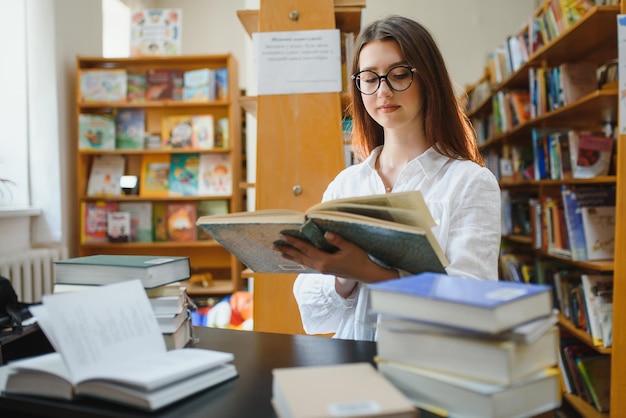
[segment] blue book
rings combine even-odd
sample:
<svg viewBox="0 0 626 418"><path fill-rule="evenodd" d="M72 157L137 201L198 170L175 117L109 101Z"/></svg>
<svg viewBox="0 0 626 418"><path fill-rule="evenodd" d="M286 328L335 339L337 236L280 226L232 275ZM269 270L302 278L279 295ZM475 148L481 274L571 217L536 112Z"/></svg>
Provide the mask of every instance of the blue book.
<svg viewBox="0 0 626 418"><path fill-rule="evenodd" d="M584 261L590 259L587 249L588 246L583 223L583 208L594 207L615 206L616 190L614 185L601 187L596 185L589 186L585 185L572 186L562 185L561 191L568 237L572 254L572 260L579 261Z"/></svg>
<svg viewBox="0 0 626 418"><path fill-rule="evenodd" d="M553 308L551 287L547 285L517 283L504 281L482 280L458 277L435 273L423 273L417 275L375 283L369 286L370 309L374 312L395 317L415 320L438 325L495 334L511 329L519 325L550 315Z"/></svg>

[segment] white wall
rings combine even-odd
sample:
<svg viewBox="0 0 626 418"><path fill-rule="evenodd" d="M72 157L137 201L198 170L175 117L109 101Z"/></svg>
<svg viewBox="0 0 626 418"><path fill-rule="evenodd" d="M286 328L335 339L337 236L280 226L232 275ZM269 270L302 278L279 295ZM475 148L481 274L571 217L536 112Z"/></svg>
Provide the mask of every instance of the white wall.
<svg viewBox="0 0 626 418"><path fill-rule="evenodd" d="M77 209L78 195L76 189L76 128L75 124L76 88L76 55L91 56L102 56L102 9L100 1L68 0L54 0L54 15L56 31L56 40L55 45L57 76L59 115L59 133L61 140L60 158L61 174L61 183L65 186L61 189L63 212L63 243L69 246L71 256L77 255L77 248L68 245L75 242L80 226L80 215Z"/></svg>
<svg viewBox="0 0 626 418"><path fill-rule="evenodd" d="M426 27L431 33L440 47L453 82L461 87L475 83L482 75L487 61L487 54L504 41L507 35L512 35L517 29L522 27L535 9L538 0L447 0L443 1L423 0L366 0L367 7L362 17L365 23L388 14L398 14L415 19Z"/></svg>

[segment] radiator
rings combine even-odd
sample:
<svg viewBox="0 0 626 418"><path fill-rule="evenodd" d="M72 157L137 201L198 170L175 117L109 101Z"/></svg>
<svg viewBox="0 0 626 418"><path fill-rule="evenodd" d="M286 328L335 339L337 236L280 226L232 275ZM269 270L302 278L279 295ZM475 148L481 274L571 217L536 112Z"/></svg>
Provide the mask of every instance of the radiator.
<svg viewBox="0 0 626 418"><path fill-rule="evenodd" d="M8 278L11 282L18 296L18 301L26 303L34 303L41 302L43 295L52 293L54 284L53 267L53 261L67 258L67 249L63 247L47 247L45 248L35 248L13 255L4 255L0 256L0 276Z"/></svg>

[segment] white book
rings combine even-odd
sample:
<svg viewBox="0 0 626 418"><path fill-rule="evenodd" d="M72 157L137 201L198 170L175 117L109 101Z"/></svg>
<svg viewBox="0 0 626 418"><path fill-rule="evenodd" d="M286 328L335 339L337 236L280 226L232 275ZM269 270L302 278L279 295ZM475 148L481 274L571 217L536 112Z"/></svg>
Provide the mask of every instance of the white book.
<svg viewBox="0 0 626 418"><path fill-rule="evenodd" d="M122 192L120 181L125 169L125 157L122 155L104 155L96 156L93 160L87 186L87 196L120 196Z"/></svg>
<svg viewBox="0 0 626 418"><path fill-rule="evenodd" d="M182 309L181 311L175 314L155 314L159 328L161 333L172 333L176 331L182 324L188 316L188 313L186 309Z"/></svg>
<svg viewBox="0 0 626 418"><path fill-rule="evenodd" d="M382 361L378 363L378 370L397 387L417 406L444 416L485 418L508 417L530 417L558 408L561 403L561 389L558 368L552 368L543 370L524 380L509 386L494 385L441 373L435 373L419 367L403 365L398 363Z"/></svg>
<svg viewBox="0 0 626 418"><path fill-rule="evenodd" d="M236 376L238 371L229 362L234 359L233 353L191 348L167 351L164 339L143 287L138 279L76 292L67 292L43 296L43 304L31 308L33 315L56 352L9 363L5 392L70 399L78 395L96 397L146 410L156 410L180 399Z"/></svg>
<svg viewBox="0 0 626 418"><path fill-rule="evenodd" d="M591 261L602 260L611 260L614 258L615 240L615 206L598 206L592 207L581 207L581 213L587 253L587 259Z"/></svg>
<svg viewBox="0 0 626 418"><path fill-rule="evenodd" d="M559 337L558 328L554 324L531 343L519 343L507 338L506 334L495 337L477 333L466 332L417 322L391 318L383 316L379 320L377 347L377 355L380 359L415 365L430 370L493 384L509 385L519 381L539 371L557 364L557 354Z"/></svg>

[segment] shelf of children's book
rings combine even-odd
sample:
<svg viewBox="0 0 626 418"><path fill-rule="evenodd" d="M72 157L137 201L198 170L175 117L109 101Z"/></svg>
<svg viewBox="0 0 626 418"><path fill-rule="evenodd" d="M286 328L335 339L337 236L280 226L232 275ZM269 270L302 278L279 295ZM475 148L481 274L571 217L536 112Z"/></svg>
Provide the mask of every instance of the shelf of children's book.
<svg viewBox="0 0 626 418"><path fill-rule="evenodd" d="M155 101L133 102L88 102L90 103L79 102L78 106L81 110L96 109L129 108L178 108L201 107L224 107L230 105L230 101L223 100L215 101L184 101L169 100L165 101Z"/></svg>
<svg viewBox="0 0 626 418"><path fill-rule="evenodd" d="M575 409L582 417L587 418L609 418L611 414L598 412L594 407L576 395L571 393L564 392L563 397L567 403Z"/></svg>
<svg viewBox="0 0 626 418"><path fill-rule="evenodd" d="M148 242L125 242L121 243L105 242L83 242L80 245L86 248L96 248L110 251L114 249L118 251L145 249L152 250L156 249L179 248L223 248L220 244L213 240L197 240L193 241L162 241L156 242L152 241Z"/></svg>
<svg viewBox="0 0 626 418"><path fill-rule="evenodd" d="M202 65L207 65L211 63L215 65L221 65L232 56L229 54L195 55L191 54L189 55L149 56L127 57L78 56L82 64L81 68L87 69L90 68L117 68L119 67L126 68L134 64L137 66L141 65L151 69L150 65L154 64L155 68L164 66L169 67L180 64L191 64L199 61Z"/></svg>
<svg viewBox="0 0 626 418"><path fill-rule="evenodd" d="M528 72L530 68L543 66L547 68L556 67L566 62L575 62L581 60L591 61L599 65L607 62L617 56L617 23L616 18L619 11L619 6L597 6L559 36L537 51L515 72L511 74L497 86L495 86L494 91L519 88L528 88L529 83Z"/></svg>
<svg viewBox="0 0 626 418"><path fill-rule="evenodd" d="M197 154L220 153L229 153L233 151L232 148L212 148L200 149L184 148L186 149L178 148L174 149L148 148L144 148L140 149L111 149L107 150L99 149L81 149L78 151L79 155L102 155L106 154L121 155L135 155L158 154Z"/></svg>
<svg viewBox="0 0 626 418"><path fill-rule="evenodd" d="M537 253L543 257L546 257L558 260L582 270L589 270L599 272L612 272L614 269L614 260L583 261L577 260L573 260L569 257L561 255L555 253L551 253L541 250L536 250Z"/></svg>
<svg viewBox="0 0 626 418"><path fill-rule="evenodd" d="M506 143L513 144L528 143L532 135L532 129L555 128L580 129L580 130L589 129L589 124L594 122L599 126L608 121L615 122L617 118L618 98L618 89L609 88L595 91L572 103L534 118L503 133L499 133L479 144L479 148L483 149Z"/></svg>
<svg viewBox="0 0 626 418"><path fill-rule="evenodd" d="M119 196L83 196L79 199L84 202L93 201L102 201L127 202L167 202L192 201L219 200L229 200L234 197L231 195L204 195L182 196L152 196L130 195L121 195Z"/></svg>
<svg viewBox="0 0 626 418"><path fill-rule="evenodd" d="M612 348L594 345L593 341L591 337L587 331L579 328L575 326L573 322L569 320L566 316L559 312L558 317L559 325L566 330L571 334L578 340L592 348L599 353L604 354L612 354Z"/></svg>

